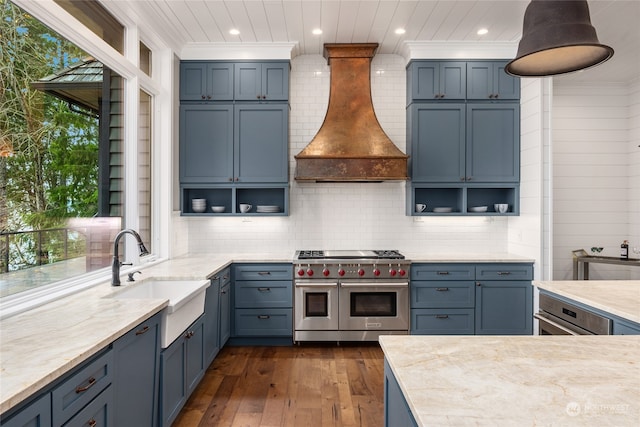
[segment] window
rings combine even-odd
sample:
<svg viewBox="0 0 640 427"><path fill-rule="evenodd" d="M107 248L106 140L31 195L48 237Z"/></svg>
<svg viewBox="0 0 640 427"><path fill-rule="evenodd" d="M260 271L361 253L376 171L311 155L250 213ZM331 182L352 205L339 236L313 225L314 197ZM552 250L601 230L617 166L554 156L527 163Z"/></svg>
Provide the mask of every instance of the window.
<svg viewBox="0 0 640 427"><path fill-rule="evenodd" d="M140 69L148 75L151 76L152 70L152 52L144 43L140 42L139 57L139 63Z"/></svg>
<svg viewBox="0 0 640 427"><path fill-rule="evenodd" d="M140 103L132 108L138 111L134 182L125 183L126 159L131 150L125 147L125 103L126 79L10 2L0 1L4 19L0 23L0 83L0 284L0 298L59 284L97 270L108 271L113 251L112 245L115 234L125 226L124 192L136 193L139 206L127 207L135 215L146 246L151 250L151 133L153 96L140 90ZM73 1L55 1L59 3L80 3Z"/></svg>

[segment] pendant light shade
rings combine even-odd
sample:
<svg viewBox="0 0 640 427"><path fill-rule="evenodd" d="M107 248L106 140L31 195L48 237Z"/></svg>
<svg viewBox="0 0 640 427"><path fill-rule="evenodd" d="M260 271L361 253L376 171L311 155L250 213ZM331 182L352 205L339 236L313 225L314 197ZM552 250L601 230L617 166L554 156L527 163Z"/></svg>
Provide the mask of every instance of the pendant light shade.
<svg viewBox="0 0 640 427"><path fill-rule="evenodd" d="M525 12L523 26L523 35L518 47L516 58L507 64L506 71L512 75L524 77L541 77L568 73L594 66L604 62L613 56L614 50L610 47L599 43L595 29L591 24L588 4L586 0L532 0Z"/></svg>

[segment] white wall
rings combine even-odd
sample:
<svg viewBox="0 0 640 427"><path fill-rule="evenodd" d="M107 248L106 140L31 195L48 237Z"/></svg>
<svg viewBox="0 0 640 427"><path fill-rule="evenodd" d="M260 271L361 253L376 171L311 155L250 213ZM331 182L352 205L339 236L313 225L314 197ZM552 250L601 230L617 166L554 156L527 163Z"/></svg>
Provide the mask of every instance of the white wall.
<svg viewBox="0 0 640 427"><path fill-rule="evenodd" d="M389 248L427 253L448 252L471 252L490 253L508 251L507 234L510 218L486 217L416 218L405 215L405 182L366 183L297 183L293 178L295 163L293 156L303 149L315 135L324 118L329 94L329 68L321 55L302 55L292 60L290 103L290 144L291 170L290 213L289 217L188 218L189 252L196 253L251 251L293 251L303 248L330 248L334 249ZM377 117L390 139L405 152L406 116L406 79L404 58L397 55L376 55L372 65L372 94Z"/></svg>
<svg viewBox="0 0 640 427"><path fill-rule="evenodd" d="M632 246L640 246L640 228L638 224L640 214L640 155L638 147L640 138L640 84L625 85L603 85L597 87L556 83L554 89L552 117L553 123L553 172L554 262L553 279L560 280L572 278L571 250L584 248L588 253L593 246L603 247L603 256L619 256L621 242L627 238ZM590 279L640 279L640 270L612 265L593 264L590 268Z"/></svg>

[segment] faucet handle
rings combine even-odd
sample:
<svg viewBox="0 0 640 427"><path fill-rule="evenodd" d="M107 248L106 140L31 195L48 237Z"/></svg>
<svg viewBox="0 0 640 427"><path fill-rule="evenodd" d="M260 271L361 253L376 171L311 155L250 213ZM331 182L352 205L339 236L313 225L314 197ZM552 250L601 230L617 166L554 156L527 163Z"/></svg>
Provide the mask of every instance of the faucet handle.
<svg viewBox="0 0 640 427"><path fill-rule="evenodd" d="M128 277L127 282L133 282L135 281L134 276L134 274L138 273L141 274L141 271L136 271L128 273Z"/></svg>

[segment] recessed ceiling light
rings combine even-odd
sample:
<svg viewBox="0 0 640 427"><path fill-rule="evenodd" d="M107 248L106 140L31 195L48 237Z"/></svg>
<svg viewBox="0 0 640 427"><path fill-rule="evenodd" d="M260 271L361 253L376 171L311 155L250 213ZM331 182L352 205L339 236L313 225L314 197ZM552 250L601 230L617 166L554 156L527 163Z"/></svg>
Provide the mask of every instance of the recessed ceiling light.
<svg viewBox="0 0 640 427"><path fill-rule="evenodd" d="M319 28L317 28L312 30L312 34L316 35L320 35L322 34L322 30Z"/></svg>
<svg viewBox="0 0 640 427"><path fill-rule="evenodd" d="M406 30L403 28L399 28L395 30L395 34L400 35L405 34Z"/></svg>
<svg viewBox="0 0 640 427"><path fill-rule="evenodd" d="M229 34L234 35L239 35L240 33L240 31L234 28L229 31Z"/></svg>
<svg viewBox="0 0 640 427"><path fill-rule="evenodd" d="M488 29L484 28L480 28L477 32L477 35L486 35L488 33Z"/></svg>

